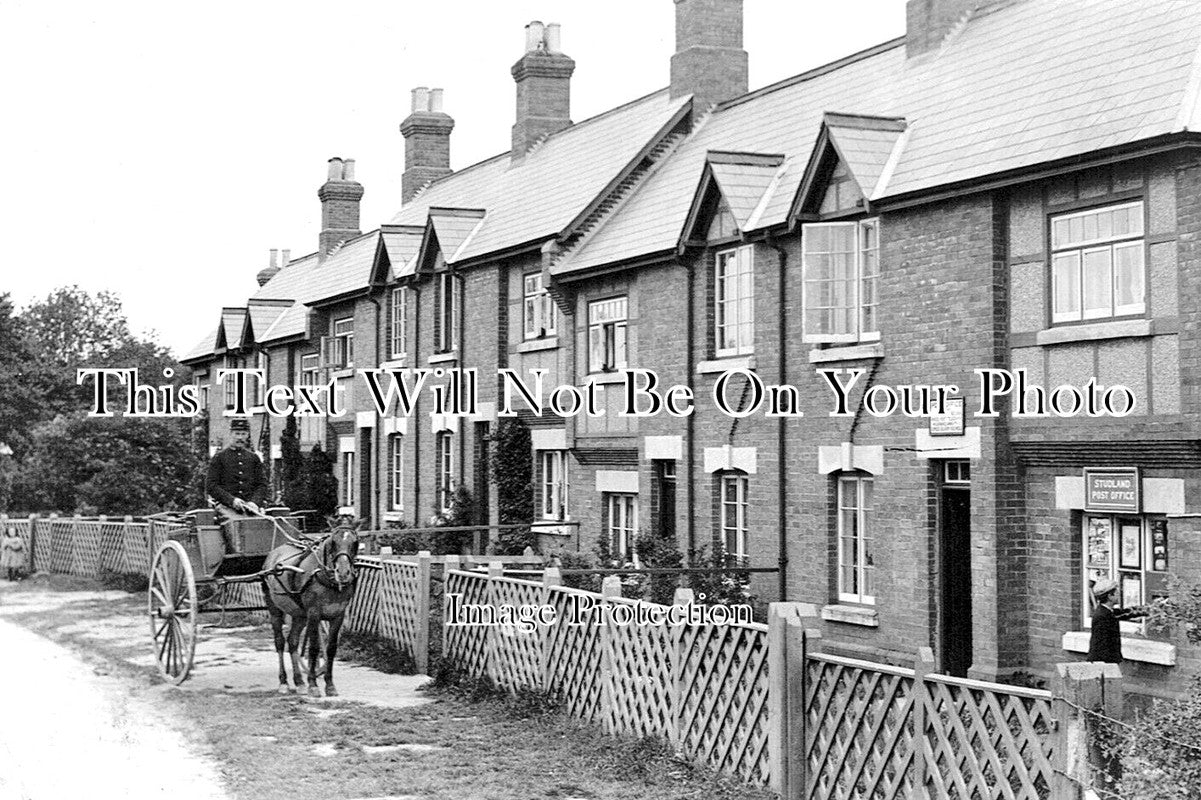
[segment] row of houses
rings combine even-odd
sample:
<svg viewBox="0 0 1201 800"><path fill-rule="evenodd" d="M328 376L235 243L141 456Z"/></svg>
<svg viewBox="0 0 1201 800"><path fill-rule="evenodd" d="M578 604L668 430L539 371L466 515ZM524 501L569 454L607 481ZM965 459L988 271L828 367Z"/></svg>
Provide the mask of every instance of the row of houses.
<svg viewBox="0 0 1201 800"><path fill-rule="evenodd" d="M535 512L553 545L590 550L600 536L621 551L640 530L674 536L683 549L715 545L779 575L755 584L763 595L817 604L829 646L851 655L907 663L928 644L946 673L983 678L1041 677L1087 650L1091 583L1105 576L1120 580L1125 605L1143 604L1168 591L1169 574L1200 578L1201 358L1196 300L1201 297L1200 6L1163 0L1134 4L1113 0L909 0L905 36L772 85L749 92L740 0L675 0L676 40L669 87L578 123L570 118L572 59L560 51L557 25L526 25L526 50L512 67L517 99L511 150L456 172L449 167L453 123L439 89L416 88L404 123L403 208L378 228L362 232L353 160L330 159L317 252L272 260L244 307L222 309L219 326L184 358L209 399L212 448L223 446L232 390L215 382L218 368L259 366L271 385L339 385L346 415L300 419L301 442L334 452L343 502L375 522L421 523L446 507L456 486L470 490L482 524L498 518L488 459L504 402L497 370L544 370L546 386L593 387L601 414L566 417L516 406L531 430ZM435 386L455 369L477 369L480 404L469 414L436 413L426 392L411 415L378 414L356 369L429 369ZM1171 695L1200 662L1183 642L1124 622L1131 686L1147 695ZM917 384L961 386L967 405L931 418L864 411L863 393ZM660 385L691 388L695 414L619 415L624 369L653 370ZM730 406L750 411L755 383L792 386L802 416L735 415L716 409L710 389L722 373ZM981 416L977 369L1004 370L1025 382L999 398L996 416ZM1134 406L1076 410L1066 384L1087 396L1090 384L1128 387ZM831 386L819 369L853 383L847 415L831 415ZM277 458L283 419L259 415L265 458ZM1034 415L1040 398L1038 386L1055 395L1056 409Z"/></svg>

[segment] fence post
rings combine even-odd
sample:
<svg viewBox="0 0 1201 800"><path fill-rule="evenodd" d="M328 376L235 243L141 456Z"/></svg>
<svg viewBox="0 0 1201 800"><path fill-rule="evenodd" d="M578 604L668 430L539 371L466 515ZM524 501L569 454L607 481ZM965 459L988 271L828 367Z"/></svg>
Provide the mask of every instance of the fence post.
<svg viewBox="0 0 1201 800"><path fill-rule="evenodd" d="M541 683L541 687L544 692L551 691L552 678L550 666L551 636L552 626L539 626L539 648ZM542 576L543 595L542 599L545 606L554 607L552 588L562 585L561 573L558 567L552 566L545 569ZM564 620L559 620L556 624L564 624Z"/></svg>
<svg viewBox="0 0 1201 800"><path fill-rule="evenodd" d="M602 717L602 728L607 732L615 735L618 731L612 723L612 685L614 665L612 627L607 618L600 628L601 664L601 688L600 709ZM602 602L622 596L620 578L616 575L609 575L603 579L601 588Z"/></svg>
<svg viewBox="0 0 1201 800"><path fill-rule="evenodd" d="M495 626L489 626L486 631L486 667L485 671L495 685L500 687L502 679L498 653L501 645L499 639L499 629ZM489 605L495 610L498 604L496 580L504 577L503 563L499 561L492 561L488 563L487 576L487 596Z"/></svg>
<svg viewBox="0 0 1201 800"><path fill-rule="evenodd" d="M912 693L913 739L911 746L913 754L913 762L914 792L917 797L925 796L929 760L927 751L926 722L930 707L925 681L927 675L935 672L936 666L931 647L920 647L915 661Z"/></svg>
<svg viewBox="0 0 1201 800"><path fill-rule="evenodd" d="M417 618L418 624L415 663L417 671L422 674L427 674L429 662L430 618L431 553L426 549L418 552L418 579Z"/></svg>
<svg viewBox="0 0 1201 800"><path fill-rule="evenodd" d="M787 753L792 745L789 741L787 679L789 663L787 648L787 621L784 609L780 603L774 602L768 605L768 634L767 639L768 677L769 681L767 699L769 727L768 735L769 765L772 789L783 796L789 785Z"/></svg>
<svg viewBox="0 0 1201 800"><path fill-rule="evenodd" d="M39 572L37 559L38 547L38 539L37 524L38 518L37 514L30 514L29 519L29 528L30 534L29 539L30 551L28 555L28 567L31 575Z"/></svg>
<svg viewBox="0 0 1201 800"><path fill-rule="evenodd" d="M795 617L789 619L786 634L789 669L787 676L787 716L789 749L786 754L788 761L786 776L788 781L781 794L787 800L804 797L807 790L808 763L807 752L809 734L806 703L807 659L810 654L820 652L822 634L820 629L808 629L804 627L806 619Z"/></svg>
<svg viewBox="0 0 1201 800"><path fill-rule="evenodd" d="M133 527L133 517L130 515L125 515L123 519L123 526L120 547L120 559L121 567L123 572L135 572L131 557L130 541L132 537ZM140 572L149 572L149 563L140 569Z"/></svg>
<svg viewBox="0 0 1201 800"><path fill-rule="evenodd" d="M1121 717L1123 701L1120 670L1118 665L1093 662L1059 664L1052 685L1052 710L1057 724L1055 745L1052 756L1053 778L1051 800L1077 800L1081 795L1081 787L1093 786L1093 770L1095 766L1106 784L1114 776L1099 768L1111 766L1106 759L1099 758L1097 743L1091 735L1097 726L1089 724L1086 713L1080 709L1094 710L1115 718Z"/></svg>

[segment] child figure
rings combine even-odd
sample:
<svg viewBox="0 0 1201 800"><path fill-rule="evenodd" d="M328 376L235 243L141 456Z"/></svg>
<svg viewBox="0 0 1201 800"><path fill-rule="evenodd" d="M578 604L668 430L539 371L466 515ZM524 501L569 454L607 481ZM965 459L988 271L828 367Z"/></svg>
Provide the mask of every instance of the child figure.
<svg viewBox="0 0 1201 800"><path fill-rule="evenodd" d="M0 568L5 569L7 580L16 581L25 566L25 543L14 527L9 526L0 538Z"/></svg>

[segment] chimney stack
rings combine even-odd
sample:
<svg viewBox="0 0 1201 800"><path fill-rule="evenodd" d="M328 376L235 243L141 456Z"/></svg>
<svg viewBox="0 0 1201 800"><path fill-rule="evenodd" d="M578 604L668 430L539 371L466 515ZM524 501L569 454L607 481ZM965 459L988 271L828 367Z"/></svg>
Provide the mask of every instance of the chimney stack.
<svg viewBox="0 0 1201 800"><path fill-rule="evenodd" d="M277 261L278 249L270 249L269 264L270 265L257 273L256 279L260 287L266 284L272 277L279 272L281 266ZM284 251L285 256L289 251Z"/></svg>
<svg viewBox="0 0 1201 800"><path fill-rule="evenodd" d="M411 113L400 125L400 131L405 140L405 170L402 177L402 203L408 203L424 185L450 174L449 144L450 136L455 124L453 119L442 111L443 99L443 90L439 88L416 87L412 90Z"/></svg>
<svg viewBox="0 0 1201 800"><path fill-rule="evenodd" d="M320 187L318 194L322 207L322 227L319 237L319 259L323 259L342 242L359 235L359 204L364 192L362 185L354 181L354 160L335 157L328 160L328 180Z"/></svg>
<svg viewBox="0 0 1201 800"><path fill-rule="evenodd" d="M512 128L512 159L522 159L532 146L542 138L570 126L570 81L576 62L560 51L561 41L560 27L556 22L546 25L534 20L525 27L525 53L510 69L516 84L516 121Z"/></svg>
<svg viewBox="0 0 1201 800"><path fill-rule="evenodd" d="M676 16L676 51L671 60L671 80L670 93L673 98L693 94L693 117L694 121L716 104L745 94L749 88L748 55L743 48L743 0L674 0Z"/></svg>
<svg viewBox="0 0 1201 800"><path fill-rule="evenodd" d="M911 58L933 50L937 50L950 32L958 23L985 3L981 0L908 0L906 8L907 21L906 40L906 54Z"/></svg>

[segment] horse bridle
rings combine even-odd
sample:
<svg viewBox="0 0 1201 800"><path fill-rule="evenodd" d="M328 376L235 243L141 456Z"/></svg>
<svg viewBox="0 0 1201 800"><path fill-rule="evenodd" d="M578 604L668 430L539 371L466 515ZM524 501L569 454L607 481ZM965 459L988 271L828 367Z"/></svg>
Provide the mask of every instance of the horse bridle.
<svg viewBox="0 0 1201 800"><path fill-rule="evenodd" d="M326 581L330 581L340 592L346 586L353 585L356 576L355 567L355 553L339 551L334 556L331 564L329 560L329 553L335 536L346 533L354 534L353 528L341 528L333 531L320 548L321 554L319 561L320 566L319 573ZM336 567L339 559L345 557L351 572L349 582L345 584L338 579ZM354 541L356 551L359 542Z"/></svg>

